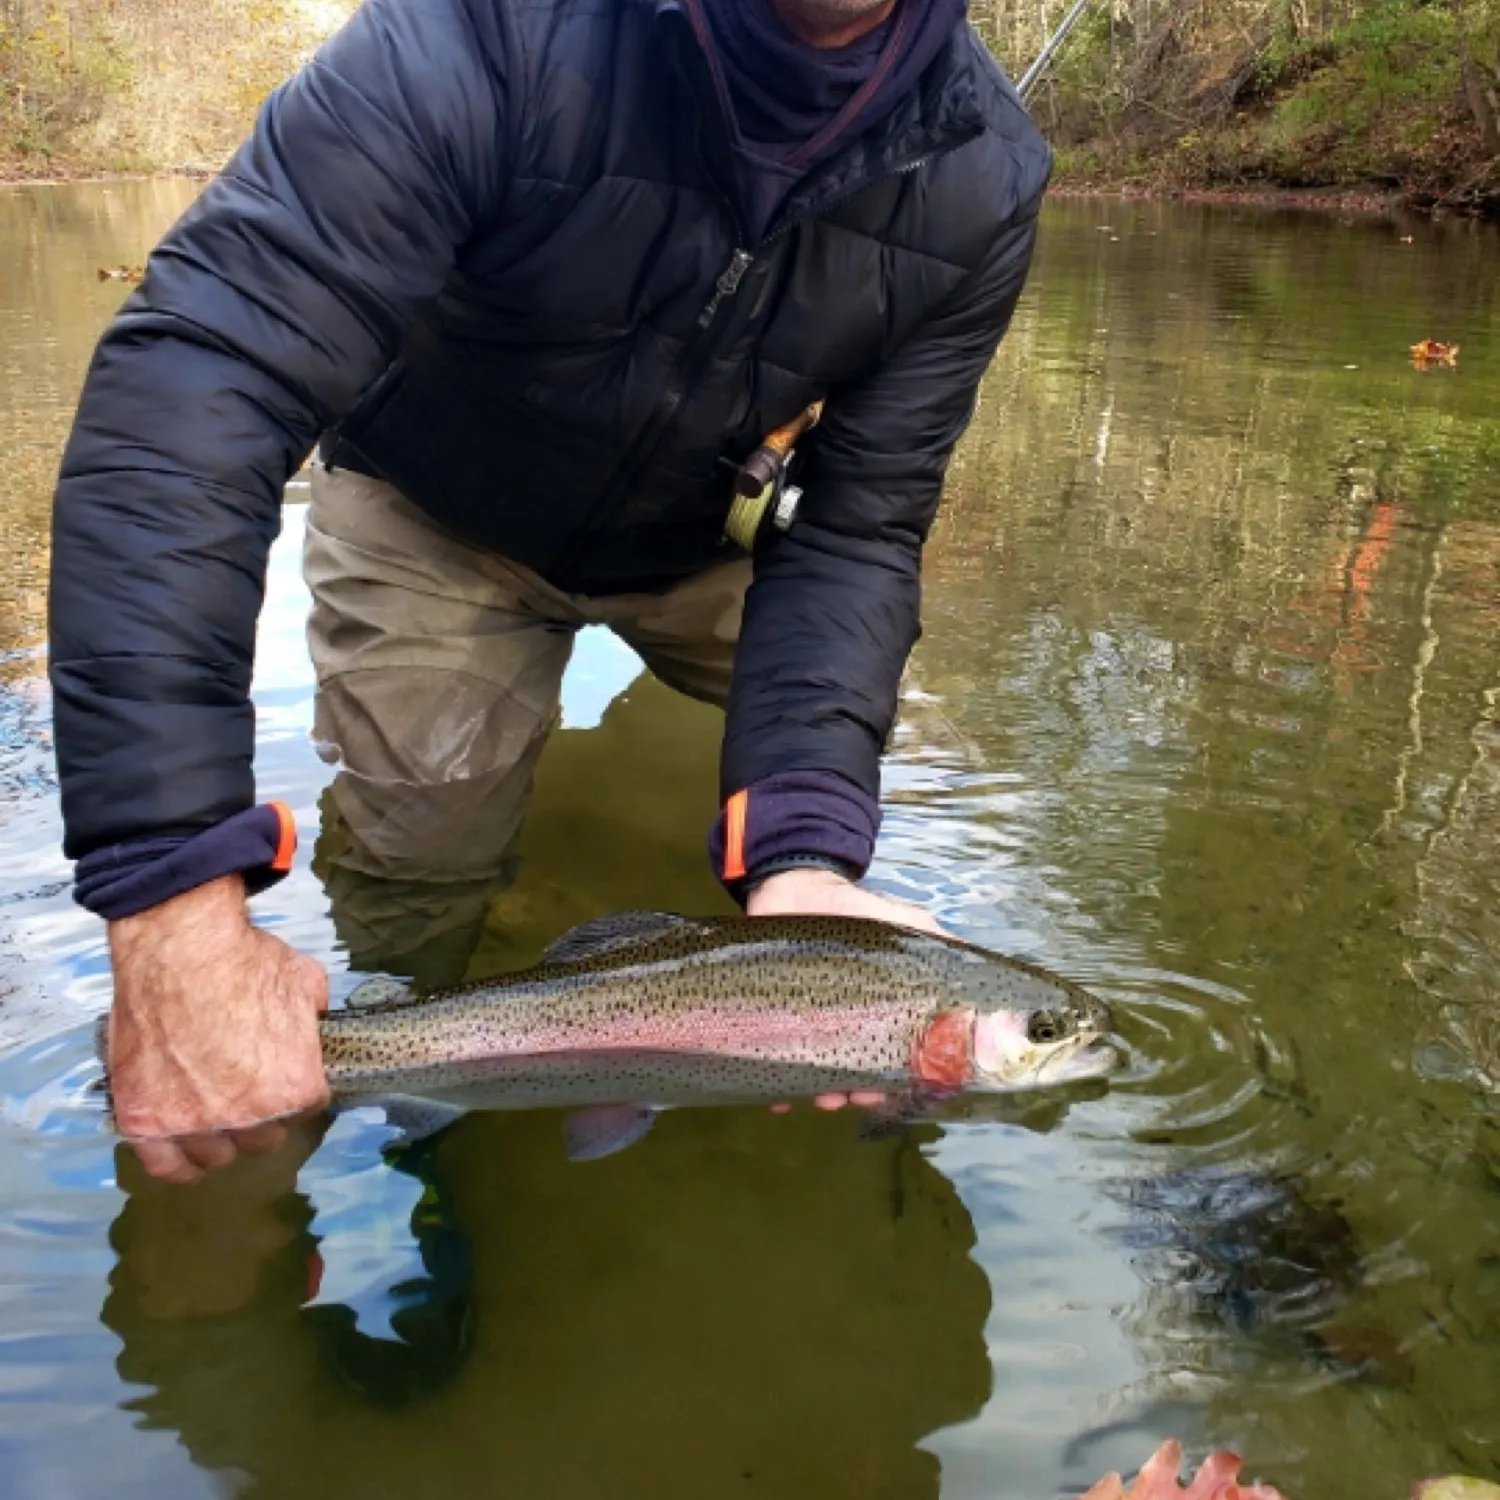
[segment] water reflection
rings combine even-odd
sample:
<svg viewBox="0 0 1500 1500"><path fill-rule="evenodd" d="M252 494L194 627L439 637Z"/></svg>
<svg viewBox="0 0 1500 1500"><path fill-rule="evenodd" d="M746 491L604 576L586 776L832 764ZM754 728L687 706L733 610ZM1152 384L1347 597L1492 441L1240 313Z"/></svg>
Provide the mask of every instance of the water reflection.
<svg viewBox="0 0 1500 1500"><path fill-rule="evenodd" d="M1499 258L1493 233L1457 224L1395 229L1313 218L1143 206L1052 205L1036 280L959 458L925 570L927 622L889 772L879 885L926 902L958 931L1095 985L1115 1003L1134 1056L1108 1096L1012 1117L981 1111L908 1140L864 1143L843 1119L684 1110L624 1157L565 1171L553 1116L468 1118L437 1146L436 1179L472 1251L474 1344L449 1384L395 1412L375 1407L329 1365L326 1333L300 1311L315 1237L349 1225L405 1232L412 1204L375 1213L393 1177L352 1123L340 1123L303 1169L243 1181L200 1217L114 1167L89 1098L85 1017L107 997L99 930L70 906L57 835L39 657L46 492L89 342L121 292L92 280L93 266L134 261L191 190L172 185L1 195L0 424L6 545L0 569L0 1467L17 1494L64 1493L106 1481L114 1494L471 1492L944 1494L945 1500L1037 1500L1139 1461L1162 1436L1233 1444L1290 1495L1397 1494L1418 1474L1458 1469L1500 1477L1500 1136L1495 1123L1500 575ZM292 802L315 861L260 903L260 919L331 964L479 975L530 961L557 932L610 908L724 909L701 852L715 791L717 719L604 652L581 648L512 872L445 900L340 877L315 754L295 505L273 559L256 673L261 787ZM1405 351L1428 335L1463 344L1458 370L1415 372Z"/></svg>
<svg viewBox="0 0 1500 1500"><path fill-rule="evenodd" d="M479 869L471 879L435 882L375 876L339 856L350 840L334 799L324 796L315 868L326 885L334 928L353 968L414 975L429 988L534 959L549 939L599 912L630 908L648 888L658 909L732 912L735 908L706 871L706 832L717 798L716 752L723 716L716 710L687 700L639 671L638 661L620 674L631 685L610 702L592 728L557 730L538 773L531 809L515 848L506 840L488 851L476 848L477 830L466 837L465 851ZM609 647L592 632L579 643L584 671ZM623 787L621 768L637 770Z"/></svg>
<svg viewBox="0 0 1500 1500"><path fill-rule="evenodd" d="M1005 777L927 773L920 746L922 819L900 808L912 885L938 864L931 805L978 829L987 857L950 901L963 923L1067 955L1055 962L1134 1001L1147 1068L1122 1090L1137 1137L1200 1172L1231 1164L1293 1176L1301 1202L1338 1204L1368 1355L1346 1349L1343 1369L1259 1337L1193 1343L1180 1306L1148 1293L1128 1319L1153 1373L1138 1391L1198 1391L1216 1431L1252 1454L1279 1454L1286 1489L1338 1494L1412 1467L1496 1469L1496 1431L1481 1414L1500 1388L1500 1327L1484 1308L1500 1214L1489 1182L1486 1103L1454 1085L1487 1077L1495 1041L1495 873L1474 843L1492 806L1500 546L1493 485L1499 435L1489 382L1429 384L1400 358L1406 325L1460 322L1493 364L1497 264L1463 233L1445 245L1450 272L1396 257L1397 242L1328 222L1304 225L1245 256L1233 215L1170 216L1175 247L1145 246L1158 211L1133 212L1121 247L1086 238L1091 209L1078 210L1048 272L1069 266L1049 311L1025 322L1026 356L995 371L927 575L937 622L918 662L973 764L1005 768ZM1344 1375L1373 1361L1389 1373L1386 1390L1350 1395ZM1185 1234L1187 1244L1233 1240L1233 1223ZM1338 286L1382 287L1384 300L1338 295Z"/></svg>
<svg viewBox="0 0 1500 1500"><path fill-rule="evenodd" d="M120 1375L148 1388L131 1404L148 1426L177 1432L197 1465L230 1476L244 1495L547 1493L560 1496L614 1494L936 1496L939 1465L919 1444L931 1432L972 1417L990 1394L991 1369L982 1336L990 1287L971 1255L975 1234L967 1209L922 1148L936 1132L861 1142L847 1122L807 1112L780 1119L755 1111L683 1111L664 1120L651 1146L581 1169L563 1161L557 1119L547 1114L481 1116L461 1122L441 1143L442 1167L474 1254L474 1345L457 1379L427 1400L371 1416L368 1403L339 1380L319 1349L320 1330L299 1312L312 1245L305 1198L293 1190L293 1161L253 1165L186 1198L121 1171L130 1195L112 1238L120 1257L104 1319L121 1340Z"/></svg>

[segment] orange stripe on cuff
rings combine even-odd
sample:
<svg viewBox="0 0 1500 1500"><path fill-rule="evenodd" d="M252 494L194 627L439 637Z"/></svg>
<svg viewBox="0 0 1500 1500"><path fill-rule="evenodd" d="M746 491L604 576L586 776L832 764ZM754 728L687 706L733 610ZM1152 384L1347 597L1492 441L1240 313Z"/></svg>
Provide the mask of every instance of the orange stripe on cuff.
<svg viewBox="0 0 1500 1500"><path fill-rule="evenodd" d="M741 790L730 797L725 808L725 830L723 878L727 881L743 879L746 874L745 857L745 837L748 806L748 790Z"/></svg>
<svg viewBox="0 0 1500 1500"><path fill-rule="evenodd" d="M272 801L269 805L276 812L279 828L279 838L278 847L271 868L274 872L285 873L291 871L297 846L297 835L294 815L287 805L279 801Z"/></svg>

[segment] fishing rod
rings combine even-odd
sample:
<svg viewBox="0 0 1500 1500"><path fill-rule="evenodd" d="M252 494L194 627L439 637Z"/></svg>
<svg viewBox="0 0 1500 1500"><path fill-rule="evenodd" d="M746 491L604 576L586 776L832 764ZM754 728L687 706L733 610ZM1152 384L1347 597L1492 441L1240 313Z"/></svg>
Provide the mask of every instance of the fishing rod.
<svg viewBox="0 0 1500 1500"><path fill-rule="evenodd" d="M1054 34L1047 40L1038 56L1022 77L1017 85L1018 92L1023 102L1027 101L1046 70L1056 58L1068 37L1088 8L1092 0L1076 0L1075 4Z"/></svg>

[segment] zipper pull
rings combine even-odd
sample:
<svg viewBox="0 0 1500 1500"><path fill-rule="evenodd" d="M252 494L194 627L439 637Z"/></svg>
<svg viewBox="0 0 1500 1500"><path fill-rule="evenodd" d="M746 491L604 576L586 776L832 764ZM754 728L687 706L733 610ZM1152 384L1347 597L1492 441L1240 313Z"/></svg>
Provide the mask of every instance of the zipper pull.
<svg viewBox="0 0 1500 1500"><path fill-rule="evenodd" d="M697 325L700 329L707 328L715 317L722 302L726 299L735 295L754 259L753 255L746 250L736 249L728 266L716 281L715 293L700 315Z"/></svg>

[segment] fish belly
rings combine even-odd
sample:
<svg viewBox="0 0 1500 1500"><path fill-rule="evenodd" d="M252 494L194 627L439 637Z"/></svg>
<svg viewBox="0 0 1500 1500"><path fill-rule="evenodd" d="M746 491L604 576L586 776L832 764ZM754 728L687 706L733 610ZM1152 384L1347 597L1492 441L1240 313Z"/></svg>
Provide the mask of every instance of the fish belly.
<svg viewBox="0 0 1500 1500"><path fill-rule="evenodd" d="M718 1056L663 1052L559 1054L496 1059L484 1066L465 1069L462 1075L440 1068L420 1069L384 1080L375 1088L358 1092L388 1092L434 1100L473 1110L572 1108L628 1102L661 1107L746 1104L806 1097L830 1091L896 1088L910 1083L910 1070L859 1070Z"/></svg>

